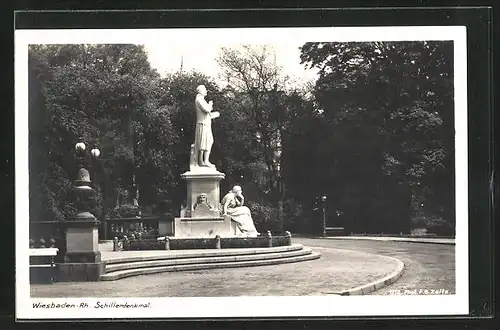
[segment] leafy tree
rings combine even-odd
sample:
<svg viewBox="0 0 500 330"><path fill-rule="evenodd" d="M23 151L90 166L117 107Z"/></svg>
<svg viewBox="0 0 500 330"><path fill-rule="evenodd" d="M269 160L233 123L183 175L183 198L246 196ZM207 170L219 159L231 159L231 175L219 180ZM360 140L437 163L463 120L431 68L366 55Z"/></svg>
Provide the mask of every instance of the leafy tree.
<svg viewBox="0 0 500 330"><path fill-rule="evenodd" d="M321 112L311 122L320 122L330 129L331 134L317 133L318 155L312 156L318 163L330 164L330 169L321 168L325 190L330 190L335 206L344 210L350 225L357 230L376 231L388 230L397 231L407 231L412 202L419 198L424 201L419 205L427 212L440 215L450 224L454 223L454 209L452 192L454 186L453 123L453 45L449 42L374 42L370 43L306 43L302 48L301 60L308 66L319 69L319 77L314 90L315 99ZM322 178L316 178L315 182L320 183ZM325 152L328 147L332 152Z"/></svg>
<svg viewBox="0 0 500 330"><path fill-rule="evenodd" d="M196 72L181 72L161 78L150 66L144 48L134 45L31 45L30 50L30 218L41 220L68 218L74 211L70 194L78 165L74 154L74 145L81 136L90 148L97 146L101 151L100 161L88 163L97 192L97 202L93 212L100 217L114 210L119 192L126 190L144 206L157 206L167 199L171 214L184 202L186 188L179 176L188 169L190 146L194 140L195 114L193 102L198 84L204 84L221 117L213 122L215 140L212 159L227 175L221 186L223 194L235 183L243 186L259 230L310 230L320 222L311 212L314 199L326 193L328 197L328 214L353 231L384 232L409 231L411 212L427 221L425 225L451 229L454 224L454 197L450 192L454 185L452 44L445 42L399 42L395 43L307 43L302 48L302 62L319 70L319 78L314 86L291 89L288 84L289 79L275 63L271 48L266 46L223 49L219 61L229 85L222 89L211 78Z"/></svg>
<svg viewBox="0 0 500 330"><path fill-rule="evenodd" d="M67 205L69 200L60 196L68 190L76 174L77 166L73 152L74 145L80 137L91 147L97 146L101 151L100 162L86 165L91 167L94 181L98 192L98 199L102 199L104 210L96 209L97 214L107 213L116 203L116 194L118 189L128 189L134 194L135 176L143 176L144 171L148 171L148 165L155 160L141 158L137 154L137 146L141 145L143 135L156 131L151 122L158 122L158 118L149 112L155 105L156 82L159 76L150 66L143 48L135 45L31 45L30 50L30 59L31 79L41 81L39 102L31 104L30 117L37 118L38 129L34 131L32 142L40 144L31 148L47 155L46 164L42 161L32 162L30 170L33 174L40 170L38 177L47 197L58 191L57 205L44 204L57 214L63 205ZM42 195L30 200L44 200ZM56 180L66 180L64 185ZM33 183L37 182L37 177L33 177Z"/></svg>

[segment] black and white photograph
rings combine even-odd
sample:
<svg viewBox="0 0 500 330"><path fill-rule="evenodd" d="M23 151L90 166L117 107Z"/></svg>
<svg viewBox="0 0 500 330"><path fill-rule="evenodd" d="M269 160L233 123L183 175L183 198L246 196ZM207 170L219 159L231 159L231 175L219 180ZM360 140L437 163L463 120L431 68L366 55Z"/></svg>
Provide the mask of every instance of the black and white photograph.
<svg viewBox="0 0 500 330"><path fill-rule="evenodd" d="M15 35L16 217L16 317L35 319L338 316L415 315L454 315L468 313L467 77L465 28L460 26L399 27L133 29L127 30L17 30Z"/></svg>

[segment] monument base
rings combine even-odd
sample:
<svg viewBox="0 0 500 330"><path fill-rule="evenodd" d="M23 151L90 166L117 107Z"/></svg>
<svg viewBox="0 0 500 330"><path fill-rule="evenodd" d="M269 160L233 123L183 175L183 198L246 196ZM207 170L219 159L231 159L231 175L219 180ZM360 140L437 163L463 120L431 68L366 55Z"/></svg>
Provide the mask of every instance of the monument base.
<svg viewBox="0 0 500 330"><path fill-rule="evenodd" d="M66 229L66 248L68 253L75 252L99 252L98 246L99 238L98 232L98 228L90 224L87 228L82 225L79 227L70 227Z"/></svg>
<svg viewBox="0 0 500 330"><path fill-rule="evenodd" d="M77 282L82 281L100 281L100 275L104 273L105 263L101 261L101 254L99 250L99 235L98 230L100 222L89 212L82 212L76 215L75 220L65 222L66 249L64 256L64 263L58 264L57 269L56 281L62 281L66 282L73 281Z"/></svg>
<svg viewBox="0 0 500 330"><path fill-rule="evenodd" d="M99 262L81 263L63 263L57 265L57 270L56 281L61 282L80 282L99 281L101 276L101 275L105 273L105 262Z"/></svg>
<svg viewBox="0 0 500 330"><path fill-rule="evenodd" d="M187 206L184 216L196 218L201 217L218 217L220 213L219 209L220 197L220 186L219 182L225 177L225 174L218 171L214 168L194 167L196 168L181 175L181 177L187 182ZM206 208L201 209L198 207L200 202L202 202ZM199 199L203 196L203 200Z"/></svg>
<svg viewBox="0 0 500 330"><path fill-rule="evenodd" d="M236 236L236 229L237 231L236 223L229 217L193 217L191 218L175 218L175 228L174 237L179 238L186 238L190 237L195 238L215 237L217 234L221 237L231 237Z"/></svg>

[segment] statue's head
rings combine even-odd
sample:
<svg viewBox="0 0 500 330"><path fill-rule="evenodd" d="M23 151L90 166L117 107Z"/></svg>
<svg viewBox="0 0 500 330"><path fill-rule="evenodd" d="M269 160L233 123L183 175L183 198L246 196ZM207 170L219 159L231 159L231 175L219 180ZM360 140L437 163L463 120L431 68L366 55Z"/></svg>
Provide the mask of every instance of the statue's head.
<svg viewBox="0 0 500 330"><path fill-rule="evenodd" d="M235 185L232 190L233 193L237 195L241 194L242 192L242 188L240 186L236 185Z"/></svg>
<svg viewBox="0 0 500 330"><path fill-rule="evenodd" d="M197 92L202 95L205 96L207 95L207 91L205 86L203 85L199 85L197 88Z"/></svg>

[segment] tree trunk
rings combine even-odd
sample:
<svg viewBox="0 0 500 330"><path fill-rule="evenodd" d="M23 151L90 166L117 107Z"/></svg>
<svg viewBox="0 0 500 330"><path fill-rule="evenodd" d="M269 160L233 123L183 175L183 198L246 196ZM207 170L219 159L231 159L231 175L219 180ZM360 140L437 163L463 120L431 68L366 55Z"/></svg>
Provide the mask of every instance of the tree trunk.
<svg viewBox="0 0 500 330"><path fill-rule="evenodd" d="M282 234L284 233L284 202L282 197L280 197L280 199L278 202L278 228L277 228L281 235Z"/></svg>

